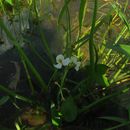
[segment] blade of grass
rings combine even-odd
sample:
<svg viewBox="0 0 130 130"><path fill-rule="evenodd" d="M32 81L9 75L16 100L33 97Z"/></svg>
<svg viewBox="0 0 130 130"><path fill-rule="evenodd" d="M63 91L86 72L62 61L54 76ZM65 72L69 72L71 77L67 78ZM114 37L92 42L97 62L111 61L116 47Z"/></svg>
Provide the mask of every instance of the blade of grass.
<svg viewBox="0 0 130 130"><path fill-rule="evenodd" d="M3 96L0 100L0 106L4 104L9 100L9 96Z"/></svg>
<svg viewBox="0 0 130 130"><path fill-rule="evenodd" d="M2 11L5 15L6 13L3 2L0 0L0 9L2 9Z"/></svg>
<svg viewBox="0 0 130 130"><path fill-rule="evenodd" d="M66 6L66 18L67 28L66 35L67 33L66 37L66 41L65 52L66 56L70 57L72 52L71 41L71 23L70 14L68 6ZM66 1L67 0L65 0L65 1Z"/></svg>
<svg viewBox="0 0 130 130"><path fill-rule="evenodd" d="M90 34L87 34L85 35L81 38L77 40L77 41L72 44L77 45L75 49L74 47L74 51L78 50L78 49L88 41L89 41L90 37ZM100 26L101 28L102 23L103 25L104 19L100 20L97 20L96 23L94 31L94 34L99 28Z"/></svg>
<svg viewBox="0 0 130 130"><path fill-rule="evenodd" d="M99 0L95 0L94 3L94 8L92 22L90 34L89 45L89 51L90 59L91 73L91 77L90 77L93 84L95 69L95 56L94 47L94 43L93 39L94 35L95 25L96 21L97 9L98 5L97 7L98 1Z"/></svg>
<svg viewBox="0 0 130 130"><path fill-rule="evenodd" d="M2 85L0 85L0 91L1 91L9 96L11 96L17 99L19 99L28 103L32 104L34 102L28 98L27 98L16 93L12 90L11 90L6 87Z"/></svg>
<svg viewBox="0 0 130 130"><path fill-rule="evenodd" d="M130 121L126 121L126 122L120 124L112 127L110 128L104 129L107 130L114 130L124 126L126 126L130 124Z"/></svg>
<svg viewBox="0 0 130 130"><path fill-rule="evenodd" d="M121 72L124 68L128 62L128 58L120 67L114 75L113 77L110 81L110 83L112 83L117 79Z"/></svg>
<svg viewBox="0 0 130 130"><path fill-rule="evenodd" d="M35 90L31 80L31 76L30 75L26 64L24 60L22 60L26 74L30 88L32 96L33 95L34 95Z"/></svg>
<svg viewBox="0 0 130 130"><path fill-rule="evenodd" d="M118 42L123 36L127 30L127 28L128 27L124 26L119 34L113 44L114 45L118 44ZM103 58L103 63L106 63L109 57L112 52L112 49L109 49L109 50L105 56L104 60ZM108 42L107 44L109 44ZM105 47L106 49L106 46ZM105 50L104 49L104 51L105 51Z"/></svg>
<svg viewBox="0 0 130 130"><path fill-rule="evenodd" d="M116 4L114 1L113 3L111 3L112 6L115 11L124 23L127 27L130 32L130 26L128 21L125 15L121 10Z"/></svg>
<svg viewBox="0 0 130 130"><path fill-rule="evenodd" d="M79 15L79 37L82 29L82 27L85 15L87 4L87 0L80 0L80 4Z"/></svg>
<svg viewBox="0 0 130 130"><path fill-rule="evenodd" d="M124 13L126 11L129 4L129 0L126 0L124 7Z"/></svg>
<svg viewBox="0 0 130 130"><path fill-rule="evenodd" d="M58 24L60 24L60 22L65 12L68 7L68 3L69 4L71 0L65 0L64 6L62 8L59 15L58 20Z"/></svg>
<svg viewBox="0 0 130 130"><path fill-rule="evenodd" d="M130 105L128 108L128 118L130 121Z"/></svg>
<svg viewBox="0 0 130 130"><path fill-rule="evenodd" d="M127 121L127 120L122 118L116 117L111 116L113 117L106 117L108 116L104 117L100 117L98 118L108 120L115 121L121 123L123 123Z"/></svg>

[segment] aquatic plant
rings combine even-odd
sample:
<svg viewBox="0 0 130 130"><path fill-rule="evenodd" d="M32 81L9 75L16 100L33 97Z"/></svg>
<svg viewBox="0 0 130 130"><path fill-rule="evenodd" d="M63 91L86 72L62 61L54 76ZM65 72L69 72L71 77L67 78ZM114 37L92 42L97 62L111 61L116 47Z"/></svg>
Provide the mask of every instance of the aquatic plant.
<svg viewBox="0 0 130 130"><path fill-rule="evenodd" d="M39 35L42 42L43 51L47 55L48 63L40 54L31 43L30 47L37 59L44 63L47 67L45 69L49 68L51 71L51 75L46 83L44 79L41 74L37 69L35 65L28 56L24 50L21 46L22 40L17 40L17 39L6 26L1 16L0 21L0 25L1 29L5 32L7 36L11 41L14 47L17 49L25 70L29 84L31 92L31 96L23 96L19 93L15 92L7 87L0 85L0 90L7 95L0 100L0 104L2 105L13 98L19 100L23 101L27 103L32 107L34 107L33 112L38 116L37 112L41 112L40 117L43 118L43 113L47 117L45 123L39 124L43 126L37 126L33 129L43 129L47 127L51 127L55 126L56 128L62 126L63 121L66 122L71 122L75 121L83 113L87 113L97 106L100 107L100 103L101 104L115 98L121 94L126 94L129 90L129 86L128 82L130 77L128 69L129 65L130 50L130 46L125 44L121 44L121 39L125 40L129 35L130 28L129 25L129 21L126 16L125 13L127 5L127 0L126 3L125 8L123 8L122 4L117 2L109 1L106 3L98 5L98 0L94 0L93 5L93 12L90 13L92 17L92 21L90 23L86 23L89 6L89 1L85 0L81 0L79 3L78 18L74 24L73 22L74 18L71 16L70 7L72 0L64 0L63 6L60 11L59 16L56 20L59 28L63 30L64 43L65 43L62 53L56 56L52 53L43 31L41 28L42 21L42 17L40 13L39 7L39 3L35 0L28 0L26 6L29 9L31 18L29 19L34 27L37 27L38 32L36 33ZM17 1L17 4L11 0L7 0L5 5L4 1L1 1L2 13L8 15L8 9L6 5L7 3L15 12L15 3L18 6L22 1ZM110 130L124 126L130 123L129 118L128 120L120 119L116 117L101 117L104 119L112 120L121 123L120 125L109 128L106 130ZM18 130L24 128L24 123L20 120L27 116L21 115L16 122L15 125ZM106 13L100 15L100 10L107 5L110 10ZM33 83L33 79L34 77L38 87L40 87L40 92L36 89ZM118 29L119 28L114 37L111 31L115 31L116 25ZM30 43L33 42L28 40L22 35L20 35L25 41ZM41 95L41 100L38 98L32 98L37 96ZM29 116L25 119L29 122L31 121L27 118L33 118ZM95 39L97 35L100 35L99 40ZM122 88L120 88L120 85L124 84ZM119 86L119 89L116 89L116 86ZM53 6L56 4L52 2ZM88 58L86 60L87 54ZM89 97L89 100L86 98Z"/></svg>

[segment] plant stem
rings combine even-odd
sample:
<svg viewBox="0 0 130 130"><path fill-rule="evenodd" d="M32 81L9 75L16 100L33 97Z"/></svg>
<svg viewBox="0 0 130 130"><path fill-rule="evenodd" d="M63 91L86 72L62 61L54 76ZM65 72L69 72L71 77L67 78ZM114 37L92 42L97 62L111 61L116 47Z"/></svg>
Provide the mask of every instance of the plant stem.
<svg viewBox="0 0 130 130"><path fill-rule="evenodd" d="M97 7L97 1L99 0L95 0L93 15L91 29L90 33L89 46L90 62L91 72L91 78L90 76L92 84L94 79L95 65L95 57L94 53L95 55L94 48L94 39L93 41L94 35L95 25L96 21Z"/></svg>

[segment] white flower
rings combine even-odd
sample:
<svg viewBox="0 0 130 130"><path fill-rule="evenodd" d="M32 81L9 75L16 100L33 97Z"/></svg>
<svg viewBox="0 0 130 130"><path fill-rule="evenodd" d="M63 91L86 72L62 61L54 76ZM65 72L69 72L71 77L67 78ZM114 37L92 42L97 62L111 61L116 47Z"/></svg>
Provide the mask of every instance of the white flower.
<svg viewBox="0 0 130 130"><path fill-rule="evenodd" d="M55 64L54 67L58 69L61 69L62 68L62 64Z"/></svg>
<svg viewBox="0 0 130 130"><path fill-rule="evenodd" d="M74 65L76 65L75 68L76 71L78 71L80 67L81 63L82 62L78 62Z"/></svg>
<svg viewBox="0 0 130 130"><path fill-rule="evenodd" d="M82 62L79 62L76 56L72 56L71 58L71 62L69 62L75 65L75 70L78 71L80 67L81 63Z"/></svg>
<svg viewBox="0 0 130 130"><path fill-rule="evenodd" d="M77 57L73 56L71 58L71 63L76 64L77 62Z"/></svg>
<svg viewBox="0 0 130 130"><path fill-rule="evenodd" d="M78 71L80 67L81 63L80 60L79 62L76 56L71 56L71 58L63 58L65 57L61 54L59 54L56 58L56 63L58 64L54 64L54 67L58 69L61 69L63 65L64 66L68 66L70 63L72 67L73 66L74 66L76 71Z"/></svg>
<svg viewBox="0 0 130 130"><path fill-rule="evenodd" d="M70 58L68 58L64 59L64 56L61 54L59 54L56 58L56 62L58 63L54 65L55 68L60 69L63 67L61 66L65 66L69 65L70 61Z"/></svg>
<svg viewBox="0 0 130 130"><path fill-rule="evenodd" d="M70 58L67 58L63 60L62 64L65 66L69 65L70 61Z"/></svg>

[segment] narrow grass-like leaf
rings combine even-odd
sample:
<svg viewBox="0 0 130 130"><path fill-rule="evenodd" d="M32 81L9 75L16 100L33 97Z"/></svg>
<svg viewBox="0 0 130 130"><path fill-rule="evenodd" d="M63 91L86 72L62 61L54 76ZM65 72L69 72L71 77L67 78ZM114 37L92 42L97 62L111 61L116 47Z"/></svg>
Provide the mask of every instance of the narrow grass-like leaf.
<svg viewBox="0 0 130 130"><path fill-rule="evenodd" d="M0 85L0 91L8 95L9 96L11 96L17 99L19 99L28 103L32 103L31 104L33 103L30 99L20 95L16 93L12 90L11 90L6 87L2 85Z"/></svg>
<svg viewBox="0 0 130 130"><path fill-rule="evenodd" d="M124 34L127 30L127 28L128 27L124 26L118 36L115 41L115 43L116 45L121 38L121 36L122 38Z"/></svg>
<svg viewBox="0 0 130 130"><path fill-rule="evenodd" d="M119 47L120 49L118 50L130 58L130 45L126 45L120 44Z"/></svg>
<svg viewBox="0 0 130 130"><path fill-rule="evenodd" d="M67 33L66 38L66 47L65 45L66 56L69 56L70 57L72 52L71 41L71 23L70 14L68 6L66 8L66 18L67 22L66 20L67 26L66 35Z"/></svg>
<svg viewBox="0 0 130 130"><path fill-rule="evenodd" d="M80 0L80 4L79 15L79 34L80 34L82 27L85 15L87 3L87 0Z"/></svg>
<svg viewBox="0 0 130 130"><path fill-rule="evenodd" d="M122 118L116 117L111 116L113 117L106 117L108 116L104 117L99 117L99 118L107 120L115 121L121 123L123 123L127 121L127 120Z"/></svg>
<svg viewBox="0 0 130 130"><path fill-rule="evenodd" d="M93 41L95 27L96 19L97 11L97 9L98 5L97 7L98 1L96 0L94 2L94 8L92 22L90 34L89 45L89 50L90 60L91 72L91 76L92 84L94 80L95 66L95 53L94 50L95 52L94 47L94 39Z"/></svg>
<svg viewBox="0 0 130 130"><path fill-rule="evenodd" d="M9 100L9 96L5 96L1 98L0 101L0 106L4 104Z"/></svg>
<svg viewBox="0 0 130 130"><path fill-rule="evenodd" d="M87 34L85 35L79 39L75 42L72 44L78 45L75 49L74 47L75 52L77 50L88 41L89 41L90 37L90 34ZM99 26L100 28L104 21L104 17L102 20L98 21L96 21L97 24L95 25L94 34L99 28Z"/></svg>
<svg viewBox="0 0 130 130"><path fill-rule="evenodd" d="M62 8L59 15L58 20L58 24L60 24L60 22L65 12L68 7L68 3L69 4L71 0L65 0L64 6Z"/></svg>
<svg viewBox="0 0 130 130"><path fill-rule="evenodd" d="M128 117L130 121L130 105L128 108Z"/></svg>
<svg viewBox="0 0 130 130"><path fill-rule="evenodd" d="M119 128L124 126L128 126L130 123L130 121L126 121L126 122L120 124L112 127L111 128L103 129L106 130L115 130Z"/></svg>
<svg viewBox="0 0 130 130"><path fill-rule="evenodd" d="M123 54L128 58L130 58L130 45L120 44L118 45L107 45L106 47L110 48L114 51L116 51Z"/></svg>
<svg viewBox="0 0 130 130"><path fill-rule="evenodd" d="M13 6L13 0L5 0L6 2L12 6Z"/></svg>
<svg viewBox="0 0 130 130"><path fill-rule="evenodd" d="M130 32L130 26L128 21L125 15L121 10L116 4L114 1L112 4L111 2L111 4L113 8L121 19L127 27Z"/></svg>
<svg viewBox="0 0 130 130"><path fill-rule="evenodd" d="M124 13L127 9L129 4L129 0L126 0L124 8Z"/></svg>
<svg viewBox="0 0 130 130"><path fill-rule="evenodd" d="M110 81L110 83L113 83L116 79L117 81L118 77L123 69L124 69L128 62L128 59L126 60L125 61L120 67L114 75Z"/></svg>
<svg viewBox="0 0 130 130"><path fill-rule="evenodd" d="M32 96L33 95L35 90L33 85L32 82L31 77L26 64L24 60L23 59L23 64L26 74L28 81L31 92Z"/></svg>

